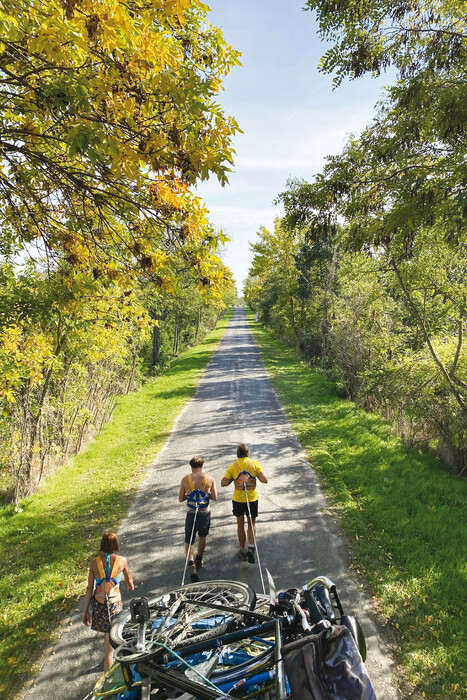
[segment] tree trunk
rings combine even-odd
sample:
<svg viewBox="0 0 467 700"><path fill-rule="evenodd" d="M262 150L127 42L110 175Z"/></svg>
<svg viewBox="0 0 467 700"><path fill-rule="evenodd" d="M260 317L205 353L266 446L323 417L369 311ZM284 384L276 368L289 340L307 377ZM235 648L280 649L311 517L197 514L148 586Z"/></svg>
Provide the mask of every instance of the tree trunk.
<svg viewBox="0 0 467 700"><path fill-rule="evenodd" d="M21 498L21 480L25 461L23 456L24 454L24 446L28 422L29 410L30 388L29 383L26 396L26 400L23 412L23 422L21 434L19 461L18 467L14 476L14 501L16 505Z"/></svg>
<svg viewBox="0 0 467 700"><path fill-rule="evenodd" d="M175 324L174 335L173 350L173 354L176 355L178 354L179 342L179 324L177 323Z"/></svg>
<svg viewBox="0 0 467 700"><path fill-rule="evenodd" d="M403 279L400 269L394 259L391 259L391 265L396 274L402 290L419 324L433 360L441 372L449 390L460 407L462 411L463 416L467 418L467 404L455 385L452 377L445 367L434 348L424 320Z"/></svg>
<svg viewBox="0 0 467 700"><path fill-rule="evenodd" d="M201 307L198 308L196 327L195 336L195 343L198 343L199 333L201 318Z"/></svg>
<svg viewBox="0 0 467 700"><path fill-rule="evenodd" d="M131 371L125 393L126 395L129 394L132 389L132 387L138 355L139 345L135 347L134 346L133 353Z"/></svg>
<svg viewBox="0 0 467 700"><path fill-rule="evenodd" d="M291 321L292 329L297 340L297 343L299 347L300 345L300 335L296 325L295 309L294 300L292 295L289 296L290 301L291 319Z"/></svg>
<svg viewBox="0 0 467 700"><path fill-rule="evenodd" d="M152 344L152 355L151 360L153 369L159 362L160 358L160 345L161 347L160 338L160 329L158 325L153 325Z"/></svg>
<svg viewBox="0 0 467 700"><path fill-rule="evenodd" d="M322 357L327 357L329 343L328 343L331 326L331 306L332 292L334 287L337 265L337 250L334 249L331 262L327 273L323 300L323 304L321 332Z"/></svg>

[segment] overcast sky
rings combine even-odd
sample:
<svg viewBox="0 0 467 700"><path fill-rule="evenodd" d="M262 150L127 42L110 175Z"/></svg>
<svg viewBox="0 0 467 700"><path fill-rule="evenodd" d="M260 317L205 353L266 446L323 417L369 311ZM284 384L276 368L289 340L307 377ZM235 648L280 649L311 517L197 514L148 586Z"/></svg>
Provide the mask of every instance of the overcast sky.
<svg viewBox="0 0 467 700"><path fill-rule="evenodd" d="M211 10L209 17L212 24L221 27L226 41L242 53L242 66L235 68L225 82L218 100L227 113L236 119L244 133L236 136L234 169L229 178L230 184L223 189L214 178L199 185L197 192L207 204L210 219L217 228L222 228L231 240L222 254L223 261L232 270L240 294L252 259L249 243L254 241L261 224L272 230L274 218L282 214L282 207L273 205L274 198L285 189L288 177L298 177L311 181L314 175L323 169L325 155L339 153L350 133L359 133L373 118L375 104L382 95L382 89L389 79L361 79L343 84L337 90L332 90L332 76L319 73L317 65L326 48L317 38L314 14L302 10L303 0L207 0Z"/></svg>

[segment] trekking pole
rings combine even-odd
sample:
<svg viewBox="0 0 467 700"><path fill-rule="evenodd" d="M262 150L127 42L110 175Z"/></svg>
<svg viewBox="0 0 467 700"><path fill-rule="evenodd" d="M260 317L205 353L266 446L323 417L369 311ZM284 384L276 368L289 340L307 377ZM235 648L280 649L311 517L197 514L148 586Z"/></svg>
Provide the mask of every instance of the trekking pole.
<svg viewBox="0 0 467 700"><path fill-rule="evenodd" d="M184 586L185 584L185 577L189 559L190 552L190 548L192 545L193 534L194 532L196 521L198 510L198 504L196 504L195 517L194 515L193 525L190 537L190 540L186 557L185 562L185 563L181 585Z"/></svg>
<svg viewBox="0 0 467 700"><path fill-rule="evenodd" d="M261 565L258 548L257 549L257 544L254 525L251 517L251 513L247 487L244 481L244 489L246 497L247 506L248 514L250 520L253 537L256 553L261 581L262 584L263 594L266 594L266 591L262 572Z"/></svg>

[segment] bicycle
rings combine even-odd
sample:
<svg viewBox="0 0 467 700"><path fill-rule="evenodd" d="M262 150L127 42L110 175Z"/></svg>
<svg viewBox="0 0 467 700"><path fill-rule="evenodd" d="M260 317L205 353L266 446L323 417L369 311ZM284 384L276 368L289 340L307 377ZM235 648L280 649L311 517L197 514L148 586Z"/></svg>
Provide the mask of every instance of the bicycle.
<svg viewBox="0 0 467 700"><path fill-rule="evenodd" d="M366 654L365 642L357 618L345 614L335 586L327 577L316 577L301 589L291 588L276 594L273 579L267 571L270 595L257 596L248 585L232 581L209 581L192 584L160 594L151 600L140 598L131 601L130 610L122 612L113 623L110 635L117 662L109 673L94 688L94 698L137 699L146 700L151 697L160 700L198 698L202 700L237 698L284 700L303 696L294 693L295 678L288 678L287 670L305 645L316 640L323 644L335 644L337 630L340 644L344 643L347 664L350 657L360 665ZM327 693L325 679L319 681ZM321 697L337 697L324 693ZM364 683L371 685L366 675Z"/></svg>

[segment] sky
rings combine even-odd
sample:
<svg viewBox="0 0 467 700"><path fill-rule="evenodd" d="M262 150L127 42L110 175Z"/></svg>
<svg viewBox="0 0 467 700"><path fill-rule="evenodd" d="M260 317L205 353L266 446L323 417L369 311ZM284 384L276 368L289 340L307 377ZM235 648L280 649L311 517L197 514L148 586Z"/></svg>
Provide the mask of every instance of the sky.
<svg viewBox="0 0 467 700"><path fill-rule="evenodd" d="M332 76L318 72L318 63L326 48L317 35L317 25L313 13L302 9L305 0L206 0L211 8L208 19L213 25L221 27L226 41L242 53L242 66L234 68L224 82L225 90L220 92L218 101L227 114L235 118L243 132L234 138L235 156L233 170L229 177L229 185L222 187L215 178L199 184L196 191L206 204L211 222L231 239L221 254L223 261L232 270L240 295L253 257L249 244L255 241L260 225L272 230L275 218L283 213L281 206L272 204L278 194L286 189L287 180L292 177L312 181L315 174L321 172L327 155L339 155L350 134L359 134L372 120L376 103L382 96L383 86L388 83L388 78L373 79L368 77L344 84L333 91Z"/></svg>

